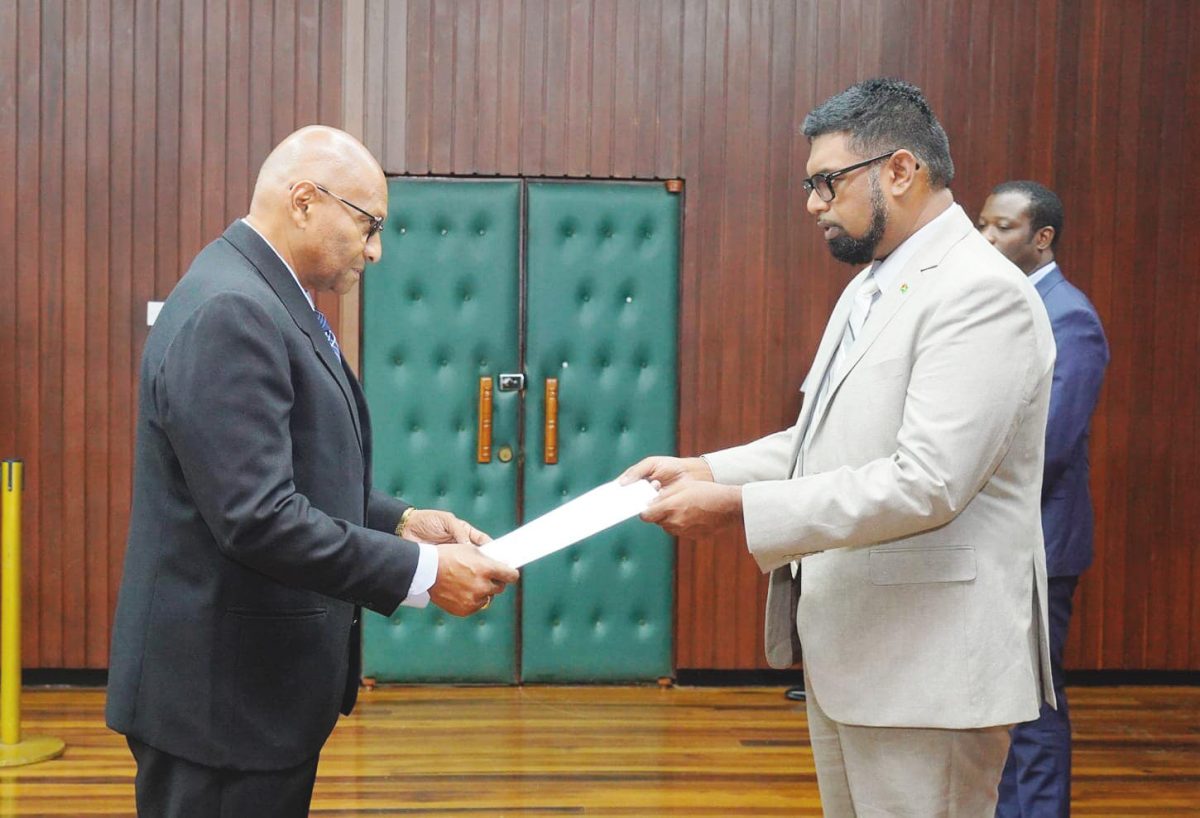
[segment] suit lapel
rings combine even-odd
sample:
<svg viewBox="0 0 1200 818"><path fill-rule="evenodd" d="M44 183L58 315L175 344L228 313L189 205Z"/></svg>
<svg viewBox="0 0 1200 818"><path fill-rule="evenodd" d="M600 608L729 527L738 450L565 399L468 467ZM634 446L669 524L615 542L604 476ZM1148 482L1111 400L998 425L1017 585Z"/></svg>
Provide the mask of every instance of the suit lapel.
<svg viewBox="0 0 1200 818"><path fill-rule="evenodd" d="M837 373L832 373L827 396L820 409L820 416L810 418L808 423L819 423L841 384L881 334L906 304L910 303L929 271L936 269L950 249L975 228L957 205L952 205L956 210L923 243L890 284L888 292L883 293L869 314L861 337L848 352L845 363ZM856 278L849 290L853 290L862 277ZM849 312L849 301L846 305L847 317ZM844 329L844 319L838 326ZM840 330L837 336L840 342Z"/></svg>
<svg viewBox="0 0 1200 818"><path fill-rule="evenodd" d="M852 303L852 295L858 288L868 272L865 268L847 285L835 306L828 322L813 363L801 386L804 398L797 424L798 434L791 456L793 472L797 466L809 424L816 421L815 414L822 384L835 355L848 319Z"/></svg>
<svg viewBox="0 0 1200 818"><path fill-rule="evenodd" d="M1038 281L1035 287L1041 297L1044 301L1051 291L1066 280L1057 265L1042 278Z"/></svg>
<svg viewBox="0 0 1200 818"><path fill-rule="evenodd" d="M298 328L307 336L314 351L329 374L335 381L342 393L351 416L360 450L364 447L359 414L351 387L341 361L335 354L324 332L317 320L315 312L290 272L276 253L254 229L239 219L232 223L223 236L250 262L272 289L283 304Z"/></svg>

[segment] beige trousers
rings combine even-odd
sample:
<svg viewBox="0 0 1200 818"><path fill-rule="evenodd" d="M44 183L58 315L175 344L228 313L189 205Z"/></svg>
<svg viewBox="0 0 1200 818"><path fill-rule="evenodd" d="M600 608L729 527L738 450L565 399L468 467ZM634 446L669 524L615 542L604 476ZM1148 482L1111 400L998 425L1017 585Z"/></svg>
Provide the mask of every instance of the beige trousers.
<svg viewBox="0 0 1200 818"><path fill-rule="evenodd" d="M969 730L918 728L865 727L836 723L822 711L806 678L808 723L823 811L826 818L993 818L1001 776L1009 748L1009 725Z"/></svg>

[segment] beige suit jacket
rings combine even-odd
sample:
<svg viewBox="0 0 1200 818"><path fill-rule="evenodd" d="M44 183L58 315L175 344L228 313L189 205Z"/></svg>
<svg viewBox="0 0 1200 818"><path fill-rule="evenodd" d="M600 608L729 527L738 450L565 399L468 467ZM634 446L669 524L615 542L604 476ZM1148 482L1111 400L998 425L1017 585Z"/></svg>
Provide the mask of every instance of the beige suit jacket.
<svg viewBox="0 0 1200 818"><path fill-rule="evenodd" d="M813 405L845 327L852 298L866 271L852 281L836 304L806 383L803 407L796 426L758 441L705 456L718 482L743 486L745 532L750 551L763 570L772 572L767 608L766 649L770 665L783 668L795 662L791 629L798 628L810 685L825 712L837 722L870 726L974 728L1035 719L1042 699L1054 703L1048 652L1045 557L1039 518L1045 430L1055 351L1049 320L1041 300L1026 278L980 236L958 206L931 233L877 302L822 408ZM790 561L801 559L799 604L792 610ZM808 424L815 424L807 448L803 444Z"/></svg>

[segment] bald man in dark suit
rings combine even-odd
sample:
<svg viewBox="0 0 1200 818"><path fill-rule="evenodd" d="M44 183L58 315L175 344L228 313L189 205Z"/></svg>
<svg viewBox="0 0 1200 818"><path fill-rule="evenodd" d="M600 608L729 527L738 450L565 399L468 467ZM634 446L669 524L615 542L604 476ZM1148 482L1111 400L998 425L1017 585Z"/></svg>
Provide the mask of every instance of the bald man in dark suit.
<svg viewBox="0 0 1200 818"><path fill-rule="evenodd" d="M138 765L136 792L140 816L302 816L308 813L320 750L341 713L351 712L359 679L359 611L364 606L387 616L399 605L433 603L464 616L485 607L518 574L477 552L488 537L448 512L421 510L371 488L371 427L363 392L339 351L335 334L306 291L347 292L382 252L380 230L387 211L387 185L382 169L362 144L342 131L314 126L291 134L266 158L248 214L202 251L167 300L146 342L141 368L133 502L125 565L114 627L106 719L111 728L125 734Z"/></svg>

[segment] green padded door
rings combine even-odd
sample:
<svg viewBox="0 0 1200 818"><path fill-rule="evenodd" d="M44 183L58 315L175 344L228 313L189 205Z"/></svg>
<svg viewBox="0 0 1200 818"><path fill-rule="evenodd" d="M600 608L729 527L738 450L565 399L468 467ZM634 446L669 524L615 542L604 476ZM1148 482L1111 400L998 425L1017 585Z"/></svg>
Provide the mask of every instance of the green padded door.
<svg viewBox="0 0 1200 818"><path fill-rule="evenodd" d="M520 182L393 179L389 181L389 218L383 234L384 254L380 263L368 269L363 284L362 376L372 414L375 486L422 506L448 509L497 537L517 524L517 461L476 463L478 378L518 369ZM516 592L502 594L486 612L462 620L431 605L424 609L400 608L390 619L368 612L364 618L364 674L382 681L486 681L511 683L517 679L515 633ZM519 393L495 391L494 442L516 444Z"/></svg>
<svg viewBox="0 0 1200 818"><path fill-rule="evenodd" d="M676 405L676 333L679 200L658 184L393 179L382 262L368 271L363 288L363 381L373 416L375 485L423 507L447 508L498 536L609 479L644 454L675 451ZM673 547L661 530L634 520L525 568L519 588L501 595L485 613L461 620L435 609L399 609L390 619L368 613L364 620L364 673L381 681L603 681L652 679L672 673ZM476 463L479 377L494 378L492 461ZM545 379L559 381L558 463L544 462ZM500 391L499 374L526 372L525 391ZM498 456L503 446L516 453L508 462ZM518 594L522 643L517 646Z"/></svg>
<svg viewBox="0 0 1200 818"><path fill-rule="evenodd" d="M524 515L529 520L610 479L643 455L676 451L677 284L679 245L679 198L656 183L530 183L527 189L527 326ZM527 681L594 681L643 680L672 675L673 541L657 528L633 519L576 546L528 565L523 573L522 678ZM558 463L545 463L545 379L558 379Z"/></svg>

